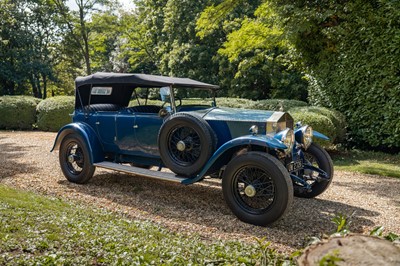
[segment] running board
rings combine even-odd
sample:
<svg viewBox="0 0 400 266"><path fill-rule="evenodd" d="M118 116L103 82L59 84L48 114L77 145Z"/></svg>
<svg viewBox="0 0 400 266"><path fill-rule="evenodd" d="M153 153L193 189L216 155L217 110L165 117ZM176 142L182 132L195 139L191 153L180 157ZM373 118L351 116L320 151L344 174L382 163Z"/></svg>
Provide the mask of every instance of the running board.
<svg viewBox="0 0 400 266"><path fill-rule="evenodd" d="M183 177L175 175L174 173L164 172L154 170L150 170L132 166L124 165L116 163L104 161L102 162L92 164L97 167L113 170L136 175L148 177L156 179L174 182L181 183L187 177Z"/></svg>

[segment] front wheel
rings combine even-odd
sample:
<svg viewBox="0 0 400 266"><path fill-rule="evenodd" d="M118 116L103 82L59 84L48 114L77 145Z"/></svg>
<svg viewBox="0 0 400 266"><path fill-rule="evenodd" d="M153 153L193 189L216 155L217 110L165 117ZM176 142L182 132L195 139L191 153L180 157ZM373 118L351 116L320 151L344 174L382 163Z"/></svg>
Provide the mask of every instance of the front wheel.
<svg viewBox="0 0 400 266"><path fill-rule="evenodd" d="M86 145L80 136L76 134L72 134L65 137L62 142L60 147L59 156L59 160L62 172L67 179L71 182L80 184L87 183L94 173L95 167L91 165L89 158L89 153Z"/></svg>
<svg viewBox="0 0 400 266"><path fill-rule="evenodd" d="M293 200L293 186L288 172L278 160L269 154L258 152L249 152L237 156L229 162L223 174L222 184L223 194L228 205L234 214L242 221L256 225L265 226L278 220L284 215L291 205Z"/></svg>
<svg viewBox="0 0 400 266"><path fill-rule="evenodd" d="M328 180L318 180L318 173L314 171L310 170L304 170L304 175L307 180L305 181L311 186L311 191L301 190L295 190L294 194L296 197L307 198L313 198L321 194L328 188L332 181L334 169L333 168L333 163L328 153L320 146L318 144L312 143L310 147L304 152L304 158L307 163L322 170L327 173Z"/></svg>

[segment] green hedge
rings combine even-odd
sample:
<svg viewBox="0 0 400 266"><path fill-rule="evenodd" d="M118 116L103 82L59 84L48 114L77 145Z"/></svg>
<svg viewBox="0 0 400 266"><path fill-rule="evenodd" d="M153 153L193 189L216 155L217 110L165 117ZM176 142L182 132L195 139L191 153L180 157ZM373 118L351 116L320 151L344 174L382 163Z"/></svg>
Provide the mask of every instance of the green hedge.
<svg viewBox="0 0 400 266"><path fill-rule="evenodd" d="M36 107L40 100L36 98L28 96L2 96L0 99L0 129L32 129L34 123L36 119Z"/></svg>
<svg viewBox="0 0 400 266"><path fill-rule="evenodd" d="M256 108L254 109L268 110L283 111L287 111L295 107L301 107L309 105L305 102L296 100L282 99L268 99L266 100L261 100L256 102L254 107Z"/></svg>
<svg viewBox="0 0 400 266"><path fill-rule="evenodd" d="M306 123L312 125L317 131L324 132L319 130L312 124L321 125L321 130L324 130L331 135L327 135L331 138L331 142L336 144L345 141L347 124L345 118L343 114L337 111L328 108L312 106L302 107L292 108L289 112L294 116L295 113L295 120L297 121L297 117L302 118L298 120L303 122L304 124L311 119L311 116L318 119L312 123L308 122ZM321 122L320 116L323 116L330 120L330 122ZM311 115L308 113L316 114L319 116ZM324 126L329 127L324 129ZM332 126L333 124L333 128L330 128Z"/></svg>
<svg viewBox="0 0 400 266"><path fill-rule="evenodd" d="M324 141L316 141L319 143L324 145L322 146L328 146L335 143L338 143L338 133L340 129L332 120L331 118L323 113L319 112L318 108L312 107L303 107L299 108L292 108L289 112L297 123L299 120L304 125L310 125L315 130L329 137L330 139L328 142ZM331 110L326 110L329 111Z"/></svg>
<svg viewBox="0 0 400 266"><path fill-rule="evenodd" d="M63 126L71 122L70 114L73 113L74 107L74 96L58 96L49 98L39 103L37 107L37 126L39 130L48 131L57 131Z"/></svg>
<svg viewBox="0 0 400 266"><path fill-rule="evenodd" d="M216 98L216 100L217 106L221 106L225 107L236 108L257 109L255 107L255 103L257 102L248 99L238 98L228 98L223 97L219 98Z"/></svg>
<svg viewBox="0 0 400 266"><path fill-rule="evenodd" d="M268 99L264 100L254 101L248 99L236 98L217 98L216 100L218 106L222 106L236 108L256 109L263 110L286 111L292 108L296 107L307 106L308 104L302 101L285 99Z"/></svg>

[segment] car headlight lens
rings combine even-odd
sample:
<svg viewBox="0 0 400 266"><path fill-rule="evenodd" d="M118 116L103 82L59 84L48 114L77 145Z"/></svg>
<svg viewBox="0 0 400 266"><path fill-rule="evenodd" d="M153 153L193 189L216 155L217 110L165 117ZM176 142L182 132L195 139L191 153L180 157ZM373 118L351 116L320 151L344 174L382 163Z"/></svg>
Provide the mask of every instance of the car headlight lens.
<svg viewBox="0 0 400 266"><path fill-rule="evenodd" d="M295 139L294 132L292 129L287 128L287 129L279 133L280 136L281 134L281 139L280 139L287 147L287 149L285 149L285 154L290 154L293 148L294 143Z"/></svg>
<svg viewBox="0 0 400 266"><path fill-rule="evenodd" d="M308 149L312 142L313 135L313 131L311 126L307 126L302 129L302 144L303 144L305 149Z"/></svg>

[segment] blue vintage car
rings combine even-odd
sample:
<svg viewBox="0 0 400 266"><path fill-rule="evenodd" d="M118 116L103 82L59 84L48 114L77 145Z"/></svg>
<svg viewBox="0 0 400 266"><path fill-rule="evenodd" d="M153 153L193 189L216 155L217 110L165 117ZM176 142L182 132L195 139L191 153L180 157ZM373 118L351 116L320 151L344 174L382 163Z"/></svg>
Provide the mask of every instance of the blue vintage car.
<svg viewBox="0 0 400 266"><path fill-rule="evenodd" d="M329 139L306 125L295 124L291 116L284 112L223 108L216 105L215 96L218 86L189 79L139 74L96 73L92 75L76 78L75 107L72 123L65 126L58 132L53 149L59 149L59 161L63 173L69 181L80 184L88 182L93 175L96 167L110 169L189 185L209 177L222 179L222 191L227 204L235 215L244 222L264 226L280 219L290 207L294 196L309 198L315 197L325 191L332 181L333 171L332 161L326 151L312 141L313 137ZM212 97L210 103L186 104L182 96L193 95L194 92L211 93ZM159 96L159 101L149 100L150 94L152 98ZM170 171L161 171L167 167Z"/></svg>

